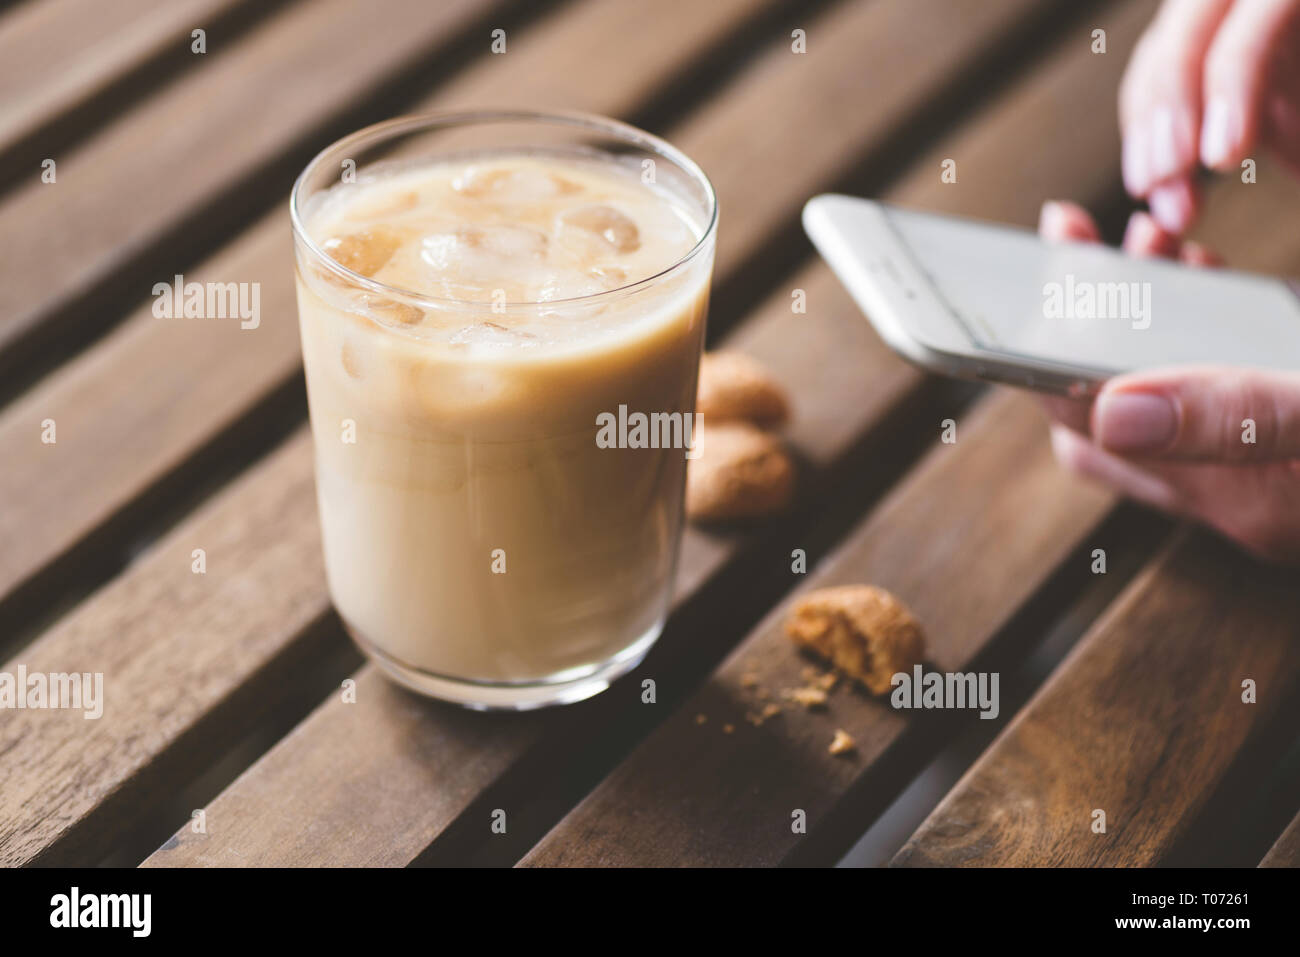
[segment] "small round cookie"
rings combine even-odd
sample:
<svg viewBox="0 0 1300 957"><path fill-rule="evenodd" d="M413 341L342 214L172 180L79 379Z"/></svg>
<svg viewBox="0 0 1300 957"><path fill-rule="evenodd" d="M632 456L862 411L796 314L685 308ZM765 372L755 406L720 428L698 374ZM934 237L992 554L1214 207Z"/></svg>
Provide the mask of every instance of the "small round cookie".
<svg viewBox="0 0 1300 957"><path fill-rule="evenodd" d="M894 673L908 671L923 661L925 650L924 636L919 622L904 604L886 590L870 585L846 585L815 590L802 597L794 606L785 626L786 633L796 645L827 661L838 671L858 681L875 695L888 693Z"/></svg>
<svg viewBox="0 0 1300 957"><path fill-rule="evenodd" d="M704 354L701 361L697 398L697 410L704 418L715 422L744 420L763 427L772 427L782 424L789 417L789 405L785 392L757 360L738 352L722 351Z"/></svg>
<svg viewBox="0 0 1300 957"><path fill-rule="evenodd" d="M792 498L795 468L779 440L747 422L719 422L710 424L707 418L700 426L696 437L698 457L689 461L686 486L686 512L689 518L705 521L723 521L769 514L785 508Z"/></svg>

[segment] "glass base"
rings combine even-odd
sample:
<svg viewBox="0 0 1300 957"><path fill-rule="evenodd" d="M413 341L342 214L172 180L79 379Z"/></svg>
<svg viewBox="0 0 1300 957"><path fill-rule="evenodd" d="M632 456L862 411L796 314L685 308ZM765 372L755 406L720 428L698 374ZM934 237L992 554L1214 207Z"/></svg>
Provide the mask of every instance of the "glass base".
<svg viewBox="0 0 1300 957"><path fill-rule="evenodd" d="M576 702L589 698L605 690L617 679L639 665L662 632L662 623L656 625L615 657L599 665L572 669L539 681L495 682L453 678L429 672L402 662L380 650L345 622L345 627L362 652L390 678L403 687L423 695L479 711L523 711Z"/></svg>

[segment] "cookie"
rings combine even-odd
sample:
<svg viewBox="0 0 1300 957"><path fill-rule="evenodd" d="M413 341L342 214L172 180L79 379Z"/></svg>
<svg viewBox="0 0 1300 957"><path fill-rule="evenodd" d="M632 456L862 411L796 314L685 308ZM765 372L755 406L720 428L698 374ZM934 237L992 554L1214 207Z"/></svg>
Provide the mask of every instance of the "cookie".
<svg viewBox="0 0 1300 957"><path fill-rule="evenodd" d="M696 435L698 457L689 461L686 486L686 514L693 519L703 521L722 521L753 517L777 512L788 506L793 494L795 468L779 440L747 422L724 422L711 424L706 417Z"/></svg>
<svg viewBox="0 0 1300 957"><path fill-rule="evenodd" d="M697 394L697 411L708 421L748 421L763 427L773 427L785 422L789 415L789 404L784 391L758 361L742 353L723 351L705 354L701 361Z"/></svg>
<svg viewBox="0 0 1300 957"><path fill-rule="evenodd" d="M894 673L908 671L924 659L924 636L919 622L899 600L883 589L868 585L848 585L820 589L807 594L794 605L785 627L787 635L800 647L827 661L838 671L858 681L875 695L888 693Z"/></svg>
<svg viewBox="0 0 1300 957"><path fill-rule="evenodd" d="M836 729L831 743L828 748L828 752L833 755L840 756L851 754L856 750L856 741L847 732L842 729Z"/></svg>

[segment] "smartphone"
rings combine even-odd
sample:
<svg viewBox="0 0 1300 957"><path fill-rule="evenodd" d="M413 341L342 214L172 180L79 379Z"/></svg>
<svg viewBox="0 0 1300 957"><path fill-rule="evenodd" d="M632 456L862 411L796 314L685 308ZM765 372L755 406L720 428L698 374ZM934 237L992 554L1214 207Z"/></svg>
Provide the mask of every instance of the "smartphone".
<svg viewBox="0 0 1300 957"><path fill-rule="evenodd" d="M1223 269L1196 268L1171 261L1132 257L1100 244L1047 241L1024 229L911 210L850 196L821 195L806 203L802 217L807 234L888 345L913 362L941 374L981 379L1074 396L1093 394L1106 379L1123 372L1169 365L1210 364L1300 370L1300 299L1296 284L1279 279Z"/></svg>

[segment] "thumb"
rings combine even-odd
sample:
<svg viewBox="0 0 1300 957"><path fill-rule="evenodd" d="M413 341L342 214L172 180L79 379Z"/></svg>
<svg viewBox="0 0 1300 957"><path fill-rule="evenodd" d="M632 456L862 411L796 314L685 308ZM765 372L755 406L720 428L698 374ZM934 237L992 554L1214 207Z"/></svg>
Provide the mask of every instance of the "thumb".
<svg viewBox="0 0 1300 957"><path fill-rule="evenodd" d="M1300 373L1234 368L1193 367L1129 374L1110 380L1099 394L1092 411L1092 434L1101 447L1125 456L1231 463L1300 459Z"/></svg>

